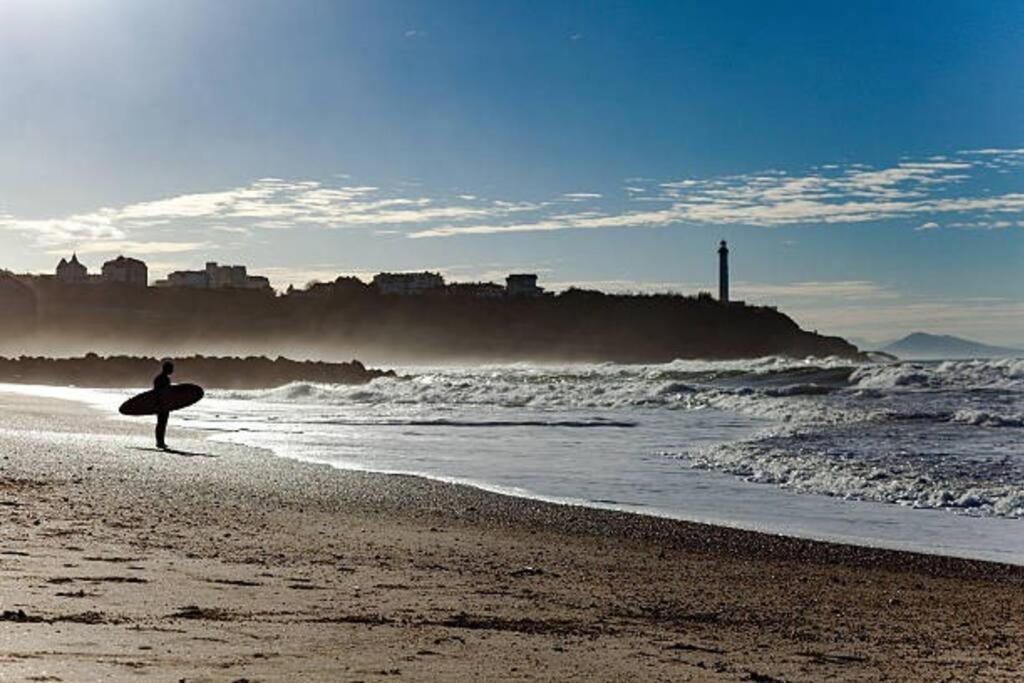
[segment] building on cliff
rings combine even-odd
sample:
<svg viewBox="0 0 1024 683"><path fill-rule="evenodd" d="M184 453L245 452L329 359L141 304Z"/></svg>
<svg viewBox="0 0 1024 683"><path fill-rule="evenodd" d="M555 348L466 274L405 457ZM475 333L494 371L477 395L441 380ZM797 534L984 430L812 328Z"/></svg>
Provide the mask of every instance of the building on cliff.
<svg viewBox="0 0 1024 683"><path fill-rule="evenodd" d="M79 261L75 252L70 260L62 258L56 267L55 276L56 281L63 284L93 284L118 283L144 287L148 286L148 269L145 263L137 259L120 256L103 264L99 274L90 274L87 267ZM25 275L28 280L42 282L45 278L41 276Z"/></svg>
<svg viewBox="0 0 1024 683"><path fill-rule="evenodd" d="M509 296L541 296L545 290L537 285L538 276L535 274L511 274L506 277L506 291Z"/></svg>
<svg viewBox="0 0 1024 683"><path fill-rule="evenodd" d="M60 282L70 284L76 284L88 282L88 270L86 266L80 263L75 252L69 261L62 257L56 268L56 279Z"/></svg>
<svg viewBox="0 0 1024 683"><path fill-rule="evenodd" d="M104 263L101 270L103 282L118 283L134 286L146 287L148 283L148 267L142 260L121 256Z"/></svg>
<svg viewBox="0 0 1024 683"><path fill-rule="evenodd" d="M249 275L245 265L220 265L216 262L206 262L204 270L190 271L176 271L169 273L166 279L155 281L155 287L175 287L209 289L240 289L271 290L269 279L263 276L257 276Z"/></svg>
<svg viewBox="0 0 1024 683"><path fill-rule="evenodd" d="M441 290L445 285L444 279L440 274L431 272L391 273L384 272L374 276L372 284L381 294L412 295L421 294L434 290Z"/></svg>

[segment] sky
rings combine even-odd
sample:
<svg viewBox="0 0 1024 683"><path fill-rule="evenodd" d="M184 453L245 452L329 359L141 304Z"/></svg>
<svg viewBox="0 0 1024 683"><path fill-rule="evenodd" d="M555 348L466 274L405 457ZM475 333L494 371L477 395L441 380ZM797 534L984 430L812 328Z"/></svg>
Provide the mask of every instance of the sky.
<svg viewBox="0 0 1024 683"><path fill-rule="evenodd" d="M171 270L200 268L208 260L245 264L281 288L348 274L430 269L456 281L501 280L509 272L535 272L551 290L574 285L616 291L717 291L717 241L729 240L734 298L778 306L806 328L876 342L922 329L1024 347L1024 5L1017 1L778 2L281 1L0 0L0 268L46 273L73 250L93 270L118 253L143 258L156 278Z"/></svg>

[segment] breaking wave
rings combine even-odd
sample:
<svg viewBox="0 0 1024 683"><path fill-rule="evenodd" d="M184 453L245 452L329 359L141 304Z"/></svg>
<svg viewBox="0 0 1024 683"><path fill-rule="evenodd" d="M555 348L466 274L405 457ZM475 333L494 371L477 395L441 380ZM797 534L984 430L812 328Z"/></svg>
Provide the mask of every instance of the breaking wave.
<svg viewBox="0 0 1024 683"><path fill-rule="evenodd" d="M425 426L643 428L653 415L671 411L723 410L770 421L771 427L746 440L693 451L662 453L692 467L728 473L749 480L807 493L928 508L945 508L968 514L1024 517L1024 457L1017 442L1024 420L1024 359L1010 359L924 363L853 364L843 359L767 359L723 362L681 361L660 365L630 366L611 364L555 366L519 365L466 368L409 369L397 378L381 378L361 387L297 383L266 391L215 392L220 397L239 401L373 411L384 415L371 423ZM402 411L417 412L412 419Z"/></svg>
<svg viewBox="0 0 1024 683"><path fill-rule="evenodd" d="M1012 427L1019 428L1024 427L1024 413L1018 413L1010 415L1001 415L981 410L962 410L955 413L951 419L956 422L983 427Z"/></svg>
<svg viewBox="0 0 1024 683"><path fill-rule="evenodd" d="M433 369L411 372L396 378L379 378L366 385L352 386L299 382L264 391L214 392L221 398L318 405L389 404L393 405L529 407L543 409L578 408L613 409L629 408L690 409L723 401L730 409L763 397L782 397L823 394L842 389L854 368L837 359L794 361L788 359L768 358L748 363L732 362L713 363L688 361L652 366L626 366L611 364L560 367L520 366Z"/></svg>
<svg viewBox="0 0 1024 683"><path fill-rule="evenodd" d="M1018 518L1024 516L1024 486L1021 469L1004 462L976 471L968 467L952 467L941 458L900 457L886 452L860 452L854 457L835 449L808 447L768 439L721 446L702 453L684 455L667 453L668 456L685 458L694 467L726 472L753 482L772 484L800 492L934 509L944 508L975 515L993 515Z"/></svg>
<svg viewBox="0 0 1024 683"><path fill-rule="evenodd" d="M946 361L939 363L901 363L882 365L864 365L856 368L850 377L850 382L861 388L888 389L944 389L948 390L969 389L1024 390L1024 359L999 359L994 360Z"/></svg>

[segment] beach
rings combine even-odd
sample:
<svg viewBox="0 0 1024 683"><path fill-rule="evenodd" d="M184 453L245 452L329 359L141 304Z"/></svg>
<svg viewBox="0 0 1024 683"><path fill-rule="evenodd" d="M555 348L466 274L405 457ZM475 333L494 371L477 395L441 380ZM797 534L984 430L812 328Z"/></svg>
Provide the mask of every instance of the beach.
<svg viewBox="0 0 1024 683"><path fill-rule="evenodd" d="M0 667L4 680L285 680L809 680L1014 680L1024 668L1024 567L816 542L633 514L539 502L421 478L348 471L276 457L267 451L217 441L171 426L172 454L151 449L151 423L114 421L86 406L67 401L0 394L0 512L3 516L0 597Z"/></svg>

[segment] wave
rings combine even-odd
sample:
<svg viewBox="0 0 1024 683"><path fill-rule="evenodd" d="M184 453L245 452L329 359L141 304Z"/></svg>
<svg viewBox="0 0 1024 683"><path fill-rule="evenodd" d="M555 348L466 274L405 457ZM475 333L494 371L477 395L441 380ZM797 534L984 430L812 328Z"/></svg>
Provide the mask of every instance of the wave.
<svg viewBox="0 0 1024 683"><path fill-rule="evenodd" d="M765 390L765 394L769 396L776 397L807 396L818 396L828 394L837 390L837 387L817 384L798 384L777 388L770 388Z"/></svg>
<svg viewBox="0 0 1024 683"><path fill-rule="evenodd" d="M838 359L810 359L803 361L770 358L746 362L733 361L719 362L677 361L668 364L651 366L628 366L609 364L551 367L543 366L489 366L471 369L455 368L417 370L403 377L377 379L366 385L353 386L297 382L270 390L214 392L212 396L236 400L336 405L355 404L486 405L503 407L598 408L643 407L692 408L695 402L705 402L720 394L743 396L756 393L779 396L825 393L842 387L853 368L847 364L840 367Z"/></svg>
<svg viewBox="0 0 1024 683"><path fill-rule="evenodd" d="M640 405L669 406L695 394L710 393L787 397L852 391L863 397L880 397L894 391L921 390L1024 390L1024 359L930 363L851 364L843 359L802 359L764 358L751 361L677 361L660 365L634 366L610 364L563 366L485 366L481 368L414 369L404 377L377 379L366 385L351 386L297 382L271 390L223 392L223 397L248 400L324 403L400 403L535 406L623 407Z"/></svg>
<svg viewBox="0 0 1024 683"><path fill-rule="evenodd" d="M287 417L304 412L326 424L475 428L540 427L632 429L650 424L666 426L663 411L712 409L766 420L754 438L701 451L673 454L693 466L808 493L929 508L944 508L975 515L1024 517L1024 458L1020 458L1013 429L1023 428L1024 359L853 364L843 359L802 359L765 358L752 361L703 362L686 361L644 366L608 364L553 366L527 365L408 369L402 377L378 379L361 386L296 383L265 391L214 392L215 397L280 405L259 407ZM635 439L621 441L627 450Z"/></svg>
<svg viewBox="0 0 1024 683"><path fill-rule="evenodd" d="M725 472L752 482L771 484L794 491L847 499L895 504L927 509L947 509L970 515L1024 518L1024 479L1012 463L997 462L981 467L969 467L962 464L943 463L937 458L909 457L905 454L880 450L874 455L864 452L852 454L828 445L780 443L771 438L723 445L693 453L666 453L662 455L681 459L694 468Z"/></svg>
<svg viewBox="0 0 1024 683"><path fill-rule="evenodd" d="M937 363L911 363L907 362L881 365L866 364L857 367L850 376L851 384L862 389L908 389L953 390L978 389L983 390L1024 390L1024 359L1007 359L992 360L948 361Z"/></svg>
<svg viewBox="0 0 1024 683"><path fill-rule="evenodd" d="M835 424L841 422L902 418L885 405L886 399L908 391L916 392L1018 390L1024 387L1024 360L1010 360L852 365L844 359L803 359L764 358L752 361L677 361L663 365L629 366L610 364L563 366L487 366L480 368L417 369L402 377L377 379L366 385L351 386L299 382L264 391L214 392L215 396L239 400L331 406L357 406L488 407L550 410L563 409L601 410L646 409L688 410L711 407L784 422Z"/></svg>
<svg viewBox="0 0 1024 683"><path fill-rule="evenodd" d="M1024 414L1018 413L1007 415L1002 415L982 410L976 410L967 409L958 411L952 416L951 421L963 424L985 427L1004 427L1019 428L1024 427Z"/></svg>

